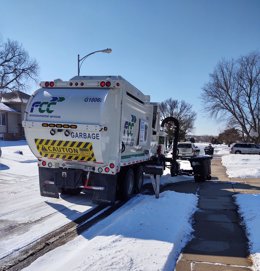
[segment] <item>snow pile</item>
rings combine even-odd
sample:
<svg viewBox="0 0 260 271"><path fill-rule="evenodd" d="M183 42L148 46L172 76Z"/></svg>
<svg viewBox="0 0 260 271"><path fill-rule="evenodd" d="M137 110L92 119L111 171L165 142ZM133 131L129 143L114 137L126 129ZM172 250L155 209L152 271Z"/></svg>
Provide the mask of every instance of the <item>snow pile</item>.
<svg viewBox="0 0 260 271"><path fill-rule="evenodd" d="M222 163L227 169L227 175L232 178L259 178L260 176L260 155L254 155L234 154L229 154L231 155L226 155L222 157Z"/></svg>
<svg viewBox="0 0 260 271"><path fill-rule="evenodd" d="M236 201L239 206L239 211L245 223L248 239L249 237L250 251L254 264L255 270L260 270L260 236L259 232L260 226L260 195L244 194L242 194L234 196L236 197Z"/></svg>
<svg viewBox="0 0 260 271"><path fill-rule="evenodd" d="M218 145L213 145L214 149L214 154L217 155L225 155L230 153L230 147L227 146L229 145L221 144L216 144Z"/></svg>
<svg viewBox="0 0 260 271"><path fill-rule="evenodd" d="M37 159L35 157L31 152L27 144L24 143L27 141L18 141L14 142L1 142L2 155L0 159L0 170L4 172L5 173L14 173L17 175L31 176L35 176L38 175Z"/></svg>
<svg viewBox="0 0 260 271"><path fill-rule="evenodd" d="M191 194L184 194L168 191L160 194L160 199L155 199L155 196L140 195L134 198L117 211L94 227L87 231L81 236L52 252L45 255L37 260L30 266L26 270L111 270L173 270L176 261L181 249L189 239L192 229L189 222L191 216L196 209L197 197Z"/></svg>
<svg viewBox="0 0 260 271"><path fill-rule="evenodd" d="M45 198L40 196L37 160L31 152L26 141L0 141L2 152L2 156L0 159L0 190L1 194L0 201L0 215L1 219L0 230L0 258L1 258L15 251L40 238L51 231L60 227L93 208L93 204L87 201L84 195L77 197L64 197L59 199Z"/></svg>

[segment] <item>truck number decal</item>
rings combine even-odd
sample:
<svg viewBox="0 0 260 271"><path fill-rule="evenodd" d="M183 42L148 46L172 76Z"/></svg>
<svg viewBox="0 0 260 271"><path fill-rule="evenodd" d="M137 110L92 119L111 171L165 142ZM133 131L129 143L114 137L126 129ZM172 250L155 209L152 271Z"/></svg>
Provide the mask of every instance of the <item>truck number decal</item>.
<svg viewBox="0 0 260 271"><path fill-rule="evenodd" d="M32 114L37 107L39 113L50 113L54 112L53 106L55 106L58 102L62 102L66 99L63 97L51 97L51 100L49 102L45 101L46 102L37 101L32 104L30 111Z"/></svg>
<svg viewBox="0 0 260 271"><path fill-rule="evenodd" d="M88 142L69 141L53 140L39 139L35 139L35 141L36 147L41 156L47 158L58 158L66 160L87 161L96 161L93 149L92 143Z"/></svg>
<svg viewBox="0 0 260 271"><path fill-rule="evenodd" d="M102 102L102 98L96 97L87 97L83 100L86 102L95 103L101 103Z"/></svg>

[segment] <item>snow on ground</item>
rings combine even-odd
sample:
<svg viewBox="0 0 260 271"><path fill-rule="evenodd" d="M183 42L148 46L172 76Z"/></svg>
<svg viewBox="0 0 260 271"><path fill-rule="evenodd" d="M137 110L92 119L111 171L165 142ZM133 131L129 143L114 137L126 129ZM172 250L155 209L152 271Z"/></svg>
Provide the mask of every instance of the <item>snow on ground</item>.
<svg viewBox="0 0 260 271"><path fill-rule="evenodd" d="M234 196L236 197L236 201L239 206L239 211L245 223L248 239L249 237L249 245L254 265L256 271L260 269L260 214L260 195L244 194Z"/></svg>
<svg viewBox="0 0 260 271"><path fill-rule="evenodd" d="M58 228L93 208L93 204L87 201L82 197L65 197L61 199L44 198L40 196L38 180L38 172L37 161L29 149L25 141L11 142L4 142L0 141L2 152L2 157L0 157L0 190L1 194L0 201L0 259L13 251L26 245L48 233L53 230Z"/></svg>
<svg viewBox="0 0 260 271"><path fill-rule="evenodd" d="M51 252L39 259L27 269L31 270L58 270L62 268L68 270L137 270L173 270L180 251L190 237L192 231L190 218L195 210L197 203L197 196L190 194L185 194L168 191L161 194L159 199L155 199L155 196L147 195L139 195L130 200L126 205L106 219L66 245ZM0 259L14 251L38 239L47 233L65 224L91 209L94 205L87 201L84 195L77 197L65 197L58 199L44 198L40 196L38 184L38 177L37 160L30 151L25 141L13 142L6 142L0 141L0 145L2 149L2 156L0 160L0 189L1 193L0 204ZM161 179L163 184L182 181L193 181L193 177L189 176L171 177L169 171L165 171L165 175Z"/></svg>
<svg viewBox="0 0 260 271"><path fill-rule="evenodd" d="M65 245L60 247L37 260L26 270L149 270L173 270L176 260L181 249L191 236L192 230L189 219L195 210L197 196L167 191L160 194L159 200L149 195L139 195L130 200L127 204L109 217ZM0 160L0 258L14 250L23 246L74 219L81 214L90 210L94 205L87 201L83 194L79 197L66 197L59 199L42 198L39 193L38 180L37 161L30 151L25 141L13 142L0 142L3 154ZM236 200L245 223L255 266L255 270L260 270L260 195L241 194L236 196ZM214 145L214 154L222 155L222 163L226 166L229 177L254 178L260 178L260 155L235 155L229 154L229 147L224 145ZM161 179L161 185L182 181L193 181L193 177L185 176L171 177L169 170L165 170L165 174ZM189 161L182 161L180 166L184 169L190 169ZM208 144L195 143L201 149L200 154L204 154L204 149ZM145 182L151 182L147 178Z"/></svg>
<svg viewBox="0 0 260 271"><path fill-rule="evenodd" d="M25 270L94 270L172 270L179 254L180 250L187 241L192 229L189 223L190 215L194 212L197 200L196 196L167 191L162 193L157 201L154 196L140 195L130 200L125 206L91 229L67 244L45 255L37 260Z"/></svg>
<svg viewBox="0 0 260 271"><path fill-rule="evenodd" d="M226 146L228 145L222 144L211 144L214 149L214 155L222 155L229 154L230 152L230 147ZM209 146L210 143L195 143L195 147L196 146L200 149L200 153L198 154L203 155L205 154L205 150L204 152L205 147Z"/></svg>
<svg viewBox="0 0 260 271"><path fill-rule="evenodd" d="M222 157L222 163L227 169L227 174L229 177L236 178L234 177L241 178L259 178L260 176L260 155L255 155L235 154L230 154Z"/></svg>
<svg viewBox="0 0 260 271"><path fill-rule="evenodd" d="M252 194L239 194L235 195L236 201L239 207L239 211L243 219L245 224L250 247L250 252L252 256L253 261L255 270L260 270L260 206L260 195ZM222 163L227 169L227 173L229 177L246 178L260 178L260 155L231 154L222 156Z"/></svg>

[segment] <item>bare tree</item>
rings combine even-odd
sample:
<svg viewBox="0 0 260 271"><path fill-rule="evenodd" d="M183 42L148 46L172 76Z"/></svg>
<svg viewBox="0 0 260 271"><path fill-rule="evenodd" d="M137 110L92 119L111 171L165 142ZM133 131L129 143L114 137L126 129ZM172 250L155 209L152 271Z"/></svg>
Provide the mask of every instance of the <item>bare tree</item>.
<svg viewBox="0 0 260 271"><path fill-rule="evenodd" d="M8 40L6 43L0 43L0 91L5 91L24 90L26 87L26 82L29 80L37 81L38 69L38 65L36 61L31 59L28 54L23 48L17 41Z"/></svg>
<svg viewBox="0 0 260 271"><path fill-rule="evenodd" d="M238 129L244 139L259 142L260 140L260 61L260 55L258 52L254 52L235 60L228 61L224 60L219 63L212 74L210 74L210 80L202 89L202 99L205 105L205 110L210 113L213 117L221 118L228 122L228 126Z"/></svg>
<svg viewBox="0 0 260 271"><path fill-rule="evenodd" d="M233 143L241 140L241 137L239 131L234 128L227 128L227 129L223 131L223 132L219 134L217 140L220 142L224 142L229 145Z"/></svg>
<svg viewBox="0 0 260 271"><path fill-rule="evenodd" d="M179 135L181 140L185 139L186 135L190 132L191 132L194 127L194 122L196 118L196 114L192 109L192 105L189 104L182 100L182 101L175 100L171 98L170 98L159 104L160 105L160 109L162 113L163 118L169 117L170 116L174 117L179 121L180 127L180 131ZM170 130L172 129L169 129L168 133L171 134Z"/></svg>

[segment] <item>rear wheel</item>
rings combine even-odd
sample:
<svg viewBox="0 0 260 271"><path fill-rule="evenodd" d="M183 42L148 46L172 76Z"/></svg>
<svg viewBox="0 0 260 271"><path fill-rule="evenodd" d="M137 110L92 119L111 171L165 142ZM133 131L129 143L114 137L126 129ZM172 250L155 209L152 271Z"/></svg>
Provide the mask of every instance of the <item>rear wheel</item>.
<svg viewBox="0 0 260 271"><path fill-rule="evenodd" d="M141 189L143 185L144 176L143 175L143 168L142 166L138 166L135 170L134 174L135 176L135 189L136 193L140 193L141 191Z"/></svg>
<svg viewBox="0 0 260 271"><path fill-rule="evenodd" d="M126 168L124 174L122 174L121 181L121 198L124 200L128 200L132 195L134 191L135 178L134 177L134 172L132 168L128 168L127 170Z"/></svg>

